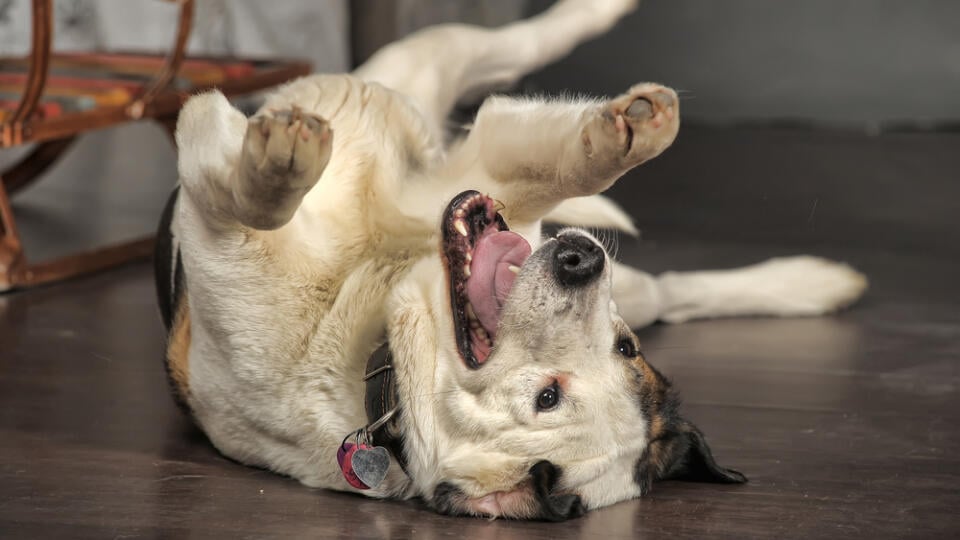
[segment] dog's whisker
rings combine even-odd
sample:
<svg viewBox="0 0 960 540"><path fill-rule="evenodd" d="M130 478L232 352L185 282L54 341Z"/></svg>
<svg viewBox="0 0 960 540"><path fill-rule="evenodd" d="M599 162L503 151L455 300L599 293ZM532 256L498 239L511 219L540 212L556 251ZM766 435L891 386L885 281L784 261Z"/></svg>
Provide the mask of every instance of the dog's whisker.
<svg viewBox="0 0 960 540"><path fill-rule="evenodd" d="M590 227L589 231L601 244L601 245L607 253L612 259L618 259L620 245L619 234L615 231L609 229Z"/></svg>

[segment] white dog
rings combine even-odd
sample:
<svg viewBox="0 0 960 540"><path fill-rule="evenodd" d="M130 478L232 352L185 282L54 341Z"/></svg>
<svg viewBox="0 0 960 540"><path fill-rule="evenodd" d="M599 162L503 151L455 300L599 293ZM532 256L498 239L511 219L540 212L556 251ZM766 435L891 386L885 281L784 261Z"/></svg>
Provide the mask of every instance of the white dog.
<svg viewBox="0 0 960 540"><path fill-rule="evenodd" d="M161 306L170 331L167 362L174 390L219 451L239 461L293 476L308 485L395 498L419 497L443 513L559 520L643 494L656 479L675 478L738 483L746 478L715 463L699 430L678 415L678 401L667 380L646 362L630 329L654 322L743 314L806 315L826 313L854 301L867 286L863 277L846 266L811 257L780 259L740 270L649 275L613 262L591 236L574 228L542 240L543 220L633 231L630 218L599 194L631 168L662 153L678 134L679 106L675 92L657 84L639 84L612 100L551 101L494 97L484 102L467 137L450 148L443 147L443 122L460 95L510 81L563 55L581 41L605 31L634 6L631 0L568 0L531 19L492 30L459 25L430 28L387 47L351 75L316 75L281 87L250 120L215 92L193 97L185 105L177 126L180 184L165 212L157 261Z"/></svg>

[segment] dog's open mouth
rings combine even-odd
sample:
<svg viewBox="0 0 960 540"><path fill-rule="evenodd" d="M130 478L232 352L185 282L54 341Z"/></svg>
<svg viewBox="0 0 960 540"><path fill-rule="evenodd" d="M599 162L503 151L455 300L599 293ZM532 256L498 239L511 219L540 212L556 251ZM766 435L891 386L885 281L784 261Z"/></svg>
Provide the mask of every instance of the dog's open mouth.
<svg viewBox="0 0 960 540"><path fill-rule="evenodd" d="M448 272L455 335L460 354L467 366L475 370L483 365L489 356L495 341L502 308L512 288L520 268L531 252L530 244L519 235L510 231L502 217L496 210L494 200L475 191L466 191L453 198L445 211L442 224L442 250Z"/></svg>

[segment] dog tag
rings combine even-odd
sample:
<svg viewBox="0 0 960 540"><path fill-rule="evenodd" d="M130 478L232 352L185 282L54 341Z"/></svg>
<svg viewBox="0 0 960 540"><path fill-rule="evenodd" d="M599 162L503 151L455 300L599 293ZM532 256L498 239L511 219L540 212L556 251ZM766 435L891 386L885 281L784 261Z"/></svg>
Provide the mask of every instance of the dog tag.
<svg viewBox="0 0 960 540"><path fill-rule="evenodd" d="M358 447L353 443L347 442L340 446L337 453L337 460L345 480L352 486L358 489L365 490L370 488L359 479L353 470L352 465L352 458Z"/></svg>
<svg viewBox="0 0 960 540"><path fill-rule="evenodd" d="M362 444L355 449L350 460L352 471L354 474L362 483L371 488L375 488L381 484L386 476L390 461L389 453L386 448L378 446L372 447Z"/></svg>
<svg viewBox="0 0 960 540"><path fill-rule="evenodd" d="M377 487L385 478L389 464L389 453L384 447L373 447L363 444L357 445L347 442L338 449L337 460L344 477L350 485L358 489L364 490Z"/></svg>

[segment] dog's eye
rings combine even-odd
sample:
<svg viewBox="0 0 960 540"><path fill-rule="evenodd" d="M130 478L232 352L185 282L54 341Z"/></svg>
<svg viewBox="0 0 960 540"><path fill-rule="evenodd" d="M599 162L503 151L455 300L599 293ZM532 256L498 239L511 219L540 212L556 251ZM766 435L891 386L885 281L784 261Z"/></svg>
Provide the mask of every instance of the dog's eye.
<svg viewBox="0 0 960 540"><path fill-rule="evenodd" d="M638 353L637 348L632 339L628 337L623 337L619 339L617 346L617 351L623 356L627 358L632 358L636 357Z"/></svg>
<svg viewBox="0 0 960 540"><path fill-rule="evenodd" d="M538 411L544 411L552 409L559 403L560 395L556 382L555 381L552 385L542 389L538 396L536 404Z"/></svg>

